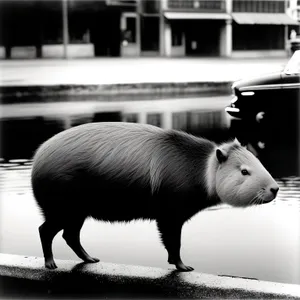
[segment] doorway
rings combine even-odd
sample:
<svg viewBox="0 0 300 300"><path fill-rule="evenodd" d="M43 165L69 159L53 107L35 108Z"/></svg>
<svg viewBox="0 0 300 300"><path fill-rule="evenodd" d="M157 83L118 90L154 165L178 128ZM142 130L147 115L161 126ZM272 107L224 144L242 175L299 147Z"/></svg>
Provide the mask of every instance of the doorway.
<svg viewBox="0 0 300 300"><path fill-rule="evenodd" d="M120 56L120 42L121 38L120 25L120 13L116 11L98 12L94 17L92 21L91 32L91 41L94 45L95 49L95 56Z"/></svg>
<svg viewBox="0 0 300 300"><path fill-rule="evenodd" d="M220 49L219 44L220 39L221 23L217 21L197 20L186 21L185 29L186 37L186 55L191 56L220 56Z"/></svg>
<svg viewBox="0 0 300 300"><path fill-rule="evenodd" d="M157 56L159 53L159 17L155 16L141 16L141 51L142 56Z"/></svg>

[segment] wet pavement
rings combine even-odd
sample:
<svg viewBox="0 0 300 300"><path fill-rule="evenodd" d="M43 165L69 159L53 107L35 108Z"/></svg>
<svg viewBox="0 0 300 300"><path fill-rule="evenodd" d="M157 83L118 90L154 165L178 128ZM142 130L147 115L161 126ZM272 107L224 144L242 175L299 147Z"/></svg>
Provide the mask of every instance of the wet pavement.
<svg viewBox="0 0 300 300"><path fill-rule="evenodd" d="M91 115L98 112L109 111L122 111L123 113L140 112L149 112L154 111L165 112L163 111L177 112L189 110L200 110L222 111L230 102L232 96L211 92L207 94L202 93L201 97L192 95L182 97L178 96L166 97L143 96L139 95L135 97L129 96L110 99L110 98L95 96L80 96L78 100L71 98L64 97L58 100L57 97L51 97L42 101L43 103L32 102L28 103L9 104L1 105L0 108L1 110L0 119L24 118L37 116L54 117L60 118L66 116Z"/></svg>
<svg viewBox="0 0 300 300"><path fill-rule="evenodd" d="M260 74L278 71L282 70L289 59L289 56L278 58L230 59L218 58L128 58L110 58L63 60L8 60L0 61L0 86L40 86L63 85L80 84L78 85L99 84L103 85L114 84L150 83L169 82L175 83L184 82L229 82L250 76L256 76Z"/></svg>

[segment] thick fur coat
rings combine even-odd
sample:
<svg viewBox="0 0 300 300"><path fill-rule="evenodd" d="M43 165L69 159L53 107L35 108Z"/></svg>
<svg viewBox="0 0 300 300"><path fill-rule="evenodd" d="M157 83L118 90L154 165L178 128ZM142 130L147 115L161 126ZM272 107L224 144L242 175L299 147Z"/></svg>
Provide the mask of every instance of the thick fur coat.
<svg viewBox="0 0 300 300"><path fill-rule="evenodd" d="M78 256L87 262L94 262L99 260L90 257L81 246L79 239L79 233L85 219L89 217L106 221L130 221L134 219L145 219L156 220L163 243L169 254L169 262L175 264L179 270L188 271L193 269L183 264L180 257L180 246L181 228L185 222L199 211L222 201L238 206L244 206L255 203L256 199L271 199L270 185L277 190L277 185L271 176L254 156L236 142L225 143L219 146L211 141L174 130L163 130L154 126L128 123L93 123L75 127L60 133L45 142L36 152L32 172L32 185L35 198L45 217L45 223L39 228L47 268L55 268L51 247L52 239L58 231L64 229L63 237ZM258 195L258 188L268 191L268 196ZM241 175L246 169L249 176Z"/></svg>

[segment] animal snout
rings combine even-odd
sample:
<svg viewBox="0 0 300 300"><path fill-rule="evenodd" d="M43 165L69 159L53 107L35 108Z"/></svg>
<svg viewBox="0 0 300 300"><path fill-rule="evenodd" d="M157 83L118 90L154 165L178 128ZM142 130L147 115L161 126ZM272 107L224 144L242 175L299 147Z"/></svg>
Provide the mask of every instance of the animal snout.
<svg viewBox="0 0 300 300"><path fill-rule="evenodd" d="M271 193L274 195L274 199L275 198L279 190L279 187L277 186L273 186L275 187L271 187L270 189Z"/></svg>

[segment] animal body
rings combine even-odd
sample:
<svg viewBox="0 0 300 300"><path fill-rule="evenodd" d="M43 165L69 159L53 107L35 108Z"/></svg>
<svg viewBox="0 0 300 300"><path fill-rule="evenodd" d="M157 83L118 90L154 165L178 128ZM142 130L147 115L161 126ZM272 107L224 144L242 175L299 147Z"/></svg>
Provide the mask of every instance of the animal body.
<svg viewBox="0 0 300 300"><path fill-rule="evenodd" d="M80 242L80 231L86 218L91 217L98 220L113 222L141 219L155 220L162 241L168 253L168 262L175 265L180 271L190 271L194 268L185 265L180 257L181 230L184 223L199 211L222 202L241 207L269 202L274 199L279 188L276 182L255 156L243 147L235 140L218 145L211 141L174 130L164 130L154 126L121 122L119 123L92 123L78 126L59 133L40 146L34 157L32 172L32 185L35 198L45 218L45 222L39 227L39 231L45 260L45 266L50 269L56 268L52 251L52 240L59 231L63 229L63 237L71 248L83 261L92 263L100 261L90 256L83 248Z"/></svg>

